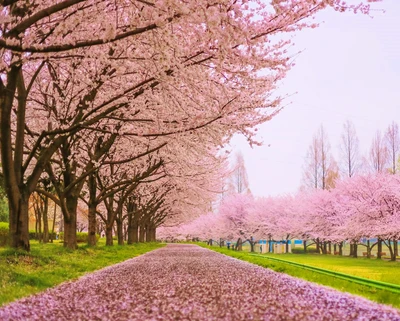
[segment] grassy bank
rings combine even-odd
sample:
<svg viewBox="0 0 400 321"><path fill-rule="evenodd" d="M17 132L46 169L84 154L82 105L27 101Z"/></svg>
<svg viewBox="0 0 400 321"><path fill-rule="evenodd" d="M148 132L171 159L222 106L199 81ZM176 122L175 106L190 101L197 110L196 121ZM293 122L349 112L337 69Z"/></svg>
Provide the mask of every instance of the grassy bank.
<svg viewBox="0 0 400 321"><path fill-rule="evenodd" d="M64 249L61 243L45 244L40 244L35 241L31 241L31 252L28 253L7 248L0 248L0 305L7 303L19 298L42 291L47 288L54 286L68 280L74 279L86 273L94 271L110 265L115 264L161 247L165 245L160 243L143 243L132 245L106 247L101 239L99 245L93 248L81 246L75 251Z"/></svg>
<svg viewBox="0 0 400 321"><path fill-rule="evenodd" d="M347 292L361 296L377 302L392 305L393 307L400 308L400 299L399 294L362 285L300 268L283 263L249 255L247 252L239 252L217 247L210 247L201 242L200 246L210 249L223 254L271 269L275 271L285 273L300 278L337 289L343 292ZM304 254L287 254L277 255L272 256L286 260L323 268L372 279L391 283L400 284L400 263L375 260L361 259L356 259L345 257L333 257L320 255Z"/></svg>

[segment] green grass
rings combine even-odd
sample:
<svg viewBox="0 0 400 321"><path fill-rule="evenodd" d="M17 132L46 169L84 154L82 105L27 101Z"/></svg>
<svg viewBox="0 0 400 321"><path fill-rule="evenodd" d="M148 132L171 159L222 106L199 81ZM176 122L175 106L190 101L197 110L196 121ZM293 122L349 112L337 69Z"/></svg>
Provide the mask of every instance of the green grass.
<svg viewBox="0 0 400 321"><path fill-rule="evenodd" d="M359 257L358 259L342 256L338 256L311 254L306 255L302 254L298 255L294 254L265 254L268 256L274 257L293 262L310 265L310 266L319 267L330 270L340 272L373 280L396 284L400 284L400 262L392 262L384 260L370 259Z"/></svg>
<svg viewBox="0 0 400 321"><path fill-rule="evenodd" d="M377 302L390 305L400 309L400 299L399 294L362 285L315 272L306 270L301 268L251 255L247 252L239 252L217 247L210 247L203 243L195 243L205 248L208 248L217 252L267 268L296 277L334 288L343 292L347 292L361 296ZM348 274L396 284L400 284L400 263L375 260L370 260L362 258L337 257L312 254L268 254L268 255L290 261L337 271Z"/></svg>
<svg viewBox="0 0 400 321"><path fill-rule="evenodd" d="M158 243L141 243L133 245L106 247L101 239L97 247L79 246L78 250L72 251L64 248L60 242L45 244L40 244L36 241L31 241L31 252L29 253L8 248L0 248L0 306L11 301L42 291L47 288L52 287L65 281L75 279L85 274L102 268L137 256L147 252L164 246L164 244Z"/></svg>

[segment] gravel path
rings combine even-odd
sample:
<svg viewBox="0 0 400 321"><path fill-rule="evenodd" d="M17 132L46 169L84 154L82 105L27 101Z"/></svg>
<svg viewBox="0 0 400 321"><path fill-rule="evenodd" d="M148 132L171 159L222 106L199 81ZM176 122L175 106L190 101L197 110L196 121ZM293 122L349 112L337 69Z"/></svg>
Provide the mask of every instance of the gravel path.
<svg viewBox="0 0 400 321"><path fill-rule="evenodd" d="M168 245L166 247L85 276L74 282L68 282L39 294L15 302L0 309L0 320L141 320L208 320L274 320L341 320L400 320L400 311L357 297L345 294L287 276L192 245Z"/></svg>

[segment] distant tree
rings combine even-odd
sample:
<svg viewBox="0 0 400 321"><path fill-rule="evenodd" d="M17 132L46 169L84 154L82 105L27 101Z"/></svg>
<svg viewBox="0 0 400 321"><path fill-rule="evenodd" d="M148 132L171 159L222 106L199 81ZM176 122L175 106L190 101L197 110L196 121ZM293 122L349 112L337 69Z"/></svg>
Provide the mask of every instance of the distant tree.
<svg viewBox="0 0 400 321"><path fill-rule="evenodd" d="M303 180L306 186L317 189L328 189L334 185L333 177L338 176L338 173L331 173L331 171L337 171L337 166L330 152L330 144L324 127L321 125L320 127L313 137L311 145L309 147L307 154L307 158L303 174Z"/></svg>
<svg viewBox="0 0 400 321"><path fill-rule="evenodd" d="M235 161L231 175L229 177L228 188L229 194L241 194L250 192L247 172L245 166L243 154L239 151L235 156Z"/></svg>
<svg viewBox="0 0 400 321"><path fill-rule="evenodd" d="M340 151L340 171L346 176L351 177L355 174L357 170L360 165L359 148L359 141L354 124L348 120L343 124L343 131L341 136Z"/></svg>
<svg viewBox="0 0 400 321"><path fill-rule="evenodd" d="M388 161L390 164L390 169L391 173L395 174L398 170L397 166L398 166L399 157L400 151L400 137L398 125L397 123L393 121L388 127L385 134L385 137L384 137L388 155Z"/></svg>
<svg viewBox="0 0 400 321"><path fill-rule="evenodd" d="M388 161L388 150L380 131L378 130L375 135L372 142L370 149L370 162L374 172L381 173L384 171Z"/></svg>

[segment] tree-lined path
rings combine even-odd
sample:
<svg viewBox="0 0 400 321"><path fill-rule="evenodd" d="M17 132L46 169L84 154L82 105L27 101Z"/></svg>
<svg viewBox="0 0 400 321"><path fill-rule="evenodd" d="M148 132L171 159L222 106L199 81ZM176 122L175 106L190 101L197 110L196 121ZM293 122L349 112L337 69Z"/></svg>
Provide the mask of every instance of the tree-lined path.
<svg viewBox="0 0 400 321"><path fill-rule="evenodd" d="M168 245L166 247L88 275L75 282L69 282L38 295L21 300L0 309L0 320L187 320L371 320L400 320L400 314L397 310L356 297L293 278L192 245Z"/></svg>

